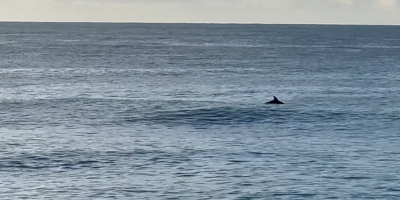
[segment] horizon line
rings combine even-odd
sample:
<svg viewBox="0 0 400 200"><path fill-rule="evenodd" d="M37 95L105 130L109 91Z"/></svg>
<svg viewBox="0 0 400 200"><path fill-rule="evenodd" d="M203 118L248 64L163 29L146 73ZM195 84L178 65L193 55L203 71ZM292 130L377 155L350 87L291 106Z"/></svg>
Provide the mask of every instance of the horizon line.
<svg viewBox="0 0 400 200"><path fill-rule="evenodd" d="M267 23L245 22L155 22L133 21L39 21L17 20L0 20L0 23L89 23L122 24L205 24L214 25L212 24L219 25L325 25L348 26L400 26L400 24L382 24L352 23Z"/></svg>

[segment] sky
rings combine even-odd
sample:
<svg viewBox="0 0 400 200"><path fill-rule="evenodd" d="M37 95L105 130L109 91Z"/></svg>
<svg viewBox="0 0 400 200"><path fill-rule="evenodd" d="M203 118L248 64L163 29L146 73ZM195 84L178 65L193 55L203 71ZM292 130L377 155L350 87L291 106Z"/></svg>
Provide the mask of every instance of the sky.
<svg viewBox="0 0 400 200"><path fill-rule="evenodd" d="M68 22L151 22L174 23L252 23L275 24L375 24L400 25L400 0L0 0L0 21L23 21Z"/></svg>

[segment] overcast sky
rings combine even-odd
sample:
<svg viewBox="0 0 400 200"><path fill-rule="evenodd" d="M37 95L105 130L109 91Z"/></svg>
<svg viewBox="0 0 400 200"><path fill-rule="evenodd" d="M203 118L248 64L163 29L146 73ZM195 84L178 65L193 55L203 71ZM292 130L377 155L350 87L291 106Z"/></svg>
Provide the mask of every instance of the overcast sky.
<svg viewBox="0 0 400 200"><path fill-rule="evenodd" d="M0 21L63 21L116 22L178 22L231 23L298 23L307 24L311 23L326 24L395 24L400 25L400 0L0 0Z"/></svg>

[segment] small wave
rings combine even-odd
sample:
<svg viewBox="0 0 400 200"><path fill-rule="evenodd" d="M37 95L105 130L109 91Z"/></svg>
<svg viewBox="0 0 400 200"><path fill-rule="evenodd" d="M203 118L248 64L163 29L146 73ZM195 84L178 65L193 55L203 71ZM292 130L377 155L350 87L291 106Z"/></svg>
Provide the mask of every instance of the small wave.
<svg viewBox="0 0 400 200"><path fill-rule="evenodd" d="M208 108L188 109L169 111L161 111L157 112L149 113L143 116L128 119L128 121L133 122L141 122L156 123L176 125L182 124L213 125L218 125L252 122L261 120L266 118L265 113L255 112L251 109L242 108L220 107L214 108Z"/></svg>
<svg viewBox="0 0 400 200"><path fill-rule="evenodd" d="M127 119L130 122L138 122L152 124L165 124L174 126L183 125L201 126L214 125L234 125L260 123L302 123L325 122L336 122L349 119L359 118L361 114L355 113L340 112L336 111L320 110L307 111L297 110L291 108L287 108L283 106L279 108L272 108L268 106L262 107L241 107L237 108L233 107L218 107L202 108L186 109L167 111L158 111Z"/></svg>
<svg viewBox="0 0 400 200"><path fill-rule="evenodd" d="M137 169L143 169L152 167L155 164L163 164L173 166L181 163L190 161L190 155L193 153L197 153L191 150L187 151L180 151L176 152L172 151L163 151L156 149L135 149L130 151L93 151L71 150L48 152L30 152L16 153L5 156L0 155L0 170L5 171L19 171L56 170L71 170L103 168L133 161L141 164L131 165Z"/></svg>
<svg viewBox="0 0 400 200"><path fill-rule="evenodd" d="M3 157L0 162L0 169L5 170L31 170L52 169L56 168L67 169L91 168L95 168L101 165L101 161L96 160L96 156L86 153L82 152L77 152L61 151L63 152L43 153L24 153Z"/></svg>
<svg viewBox="0 0 400 200"><path fill-rule="evenodd" d="M291 196L296 197L296 196L299 197L304 198L316 196L318 194L310 193L275 193L271 195L277 197Z"/></svg>

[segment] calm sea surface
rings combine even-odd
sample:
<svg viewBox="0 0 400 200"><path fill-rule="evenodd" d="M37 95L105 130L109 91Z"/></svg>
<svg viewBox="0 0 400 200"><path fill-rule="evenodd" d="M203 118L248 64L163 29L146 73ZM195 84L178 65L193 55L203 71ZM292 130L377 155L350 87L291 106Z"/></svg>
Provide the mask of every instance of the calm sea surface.
<svg viewBox="0 0 400 200"><path fill-rule="evenodd" d="M224 199L228 200L275 199L289 200L298 199L400 199L400 26L256 25L154 24L52 23L4 23L0 24L0 199L136 199L157 200L174 199L191 200ZM280 105L265 105L274 95L286 104Z"/></svg>

